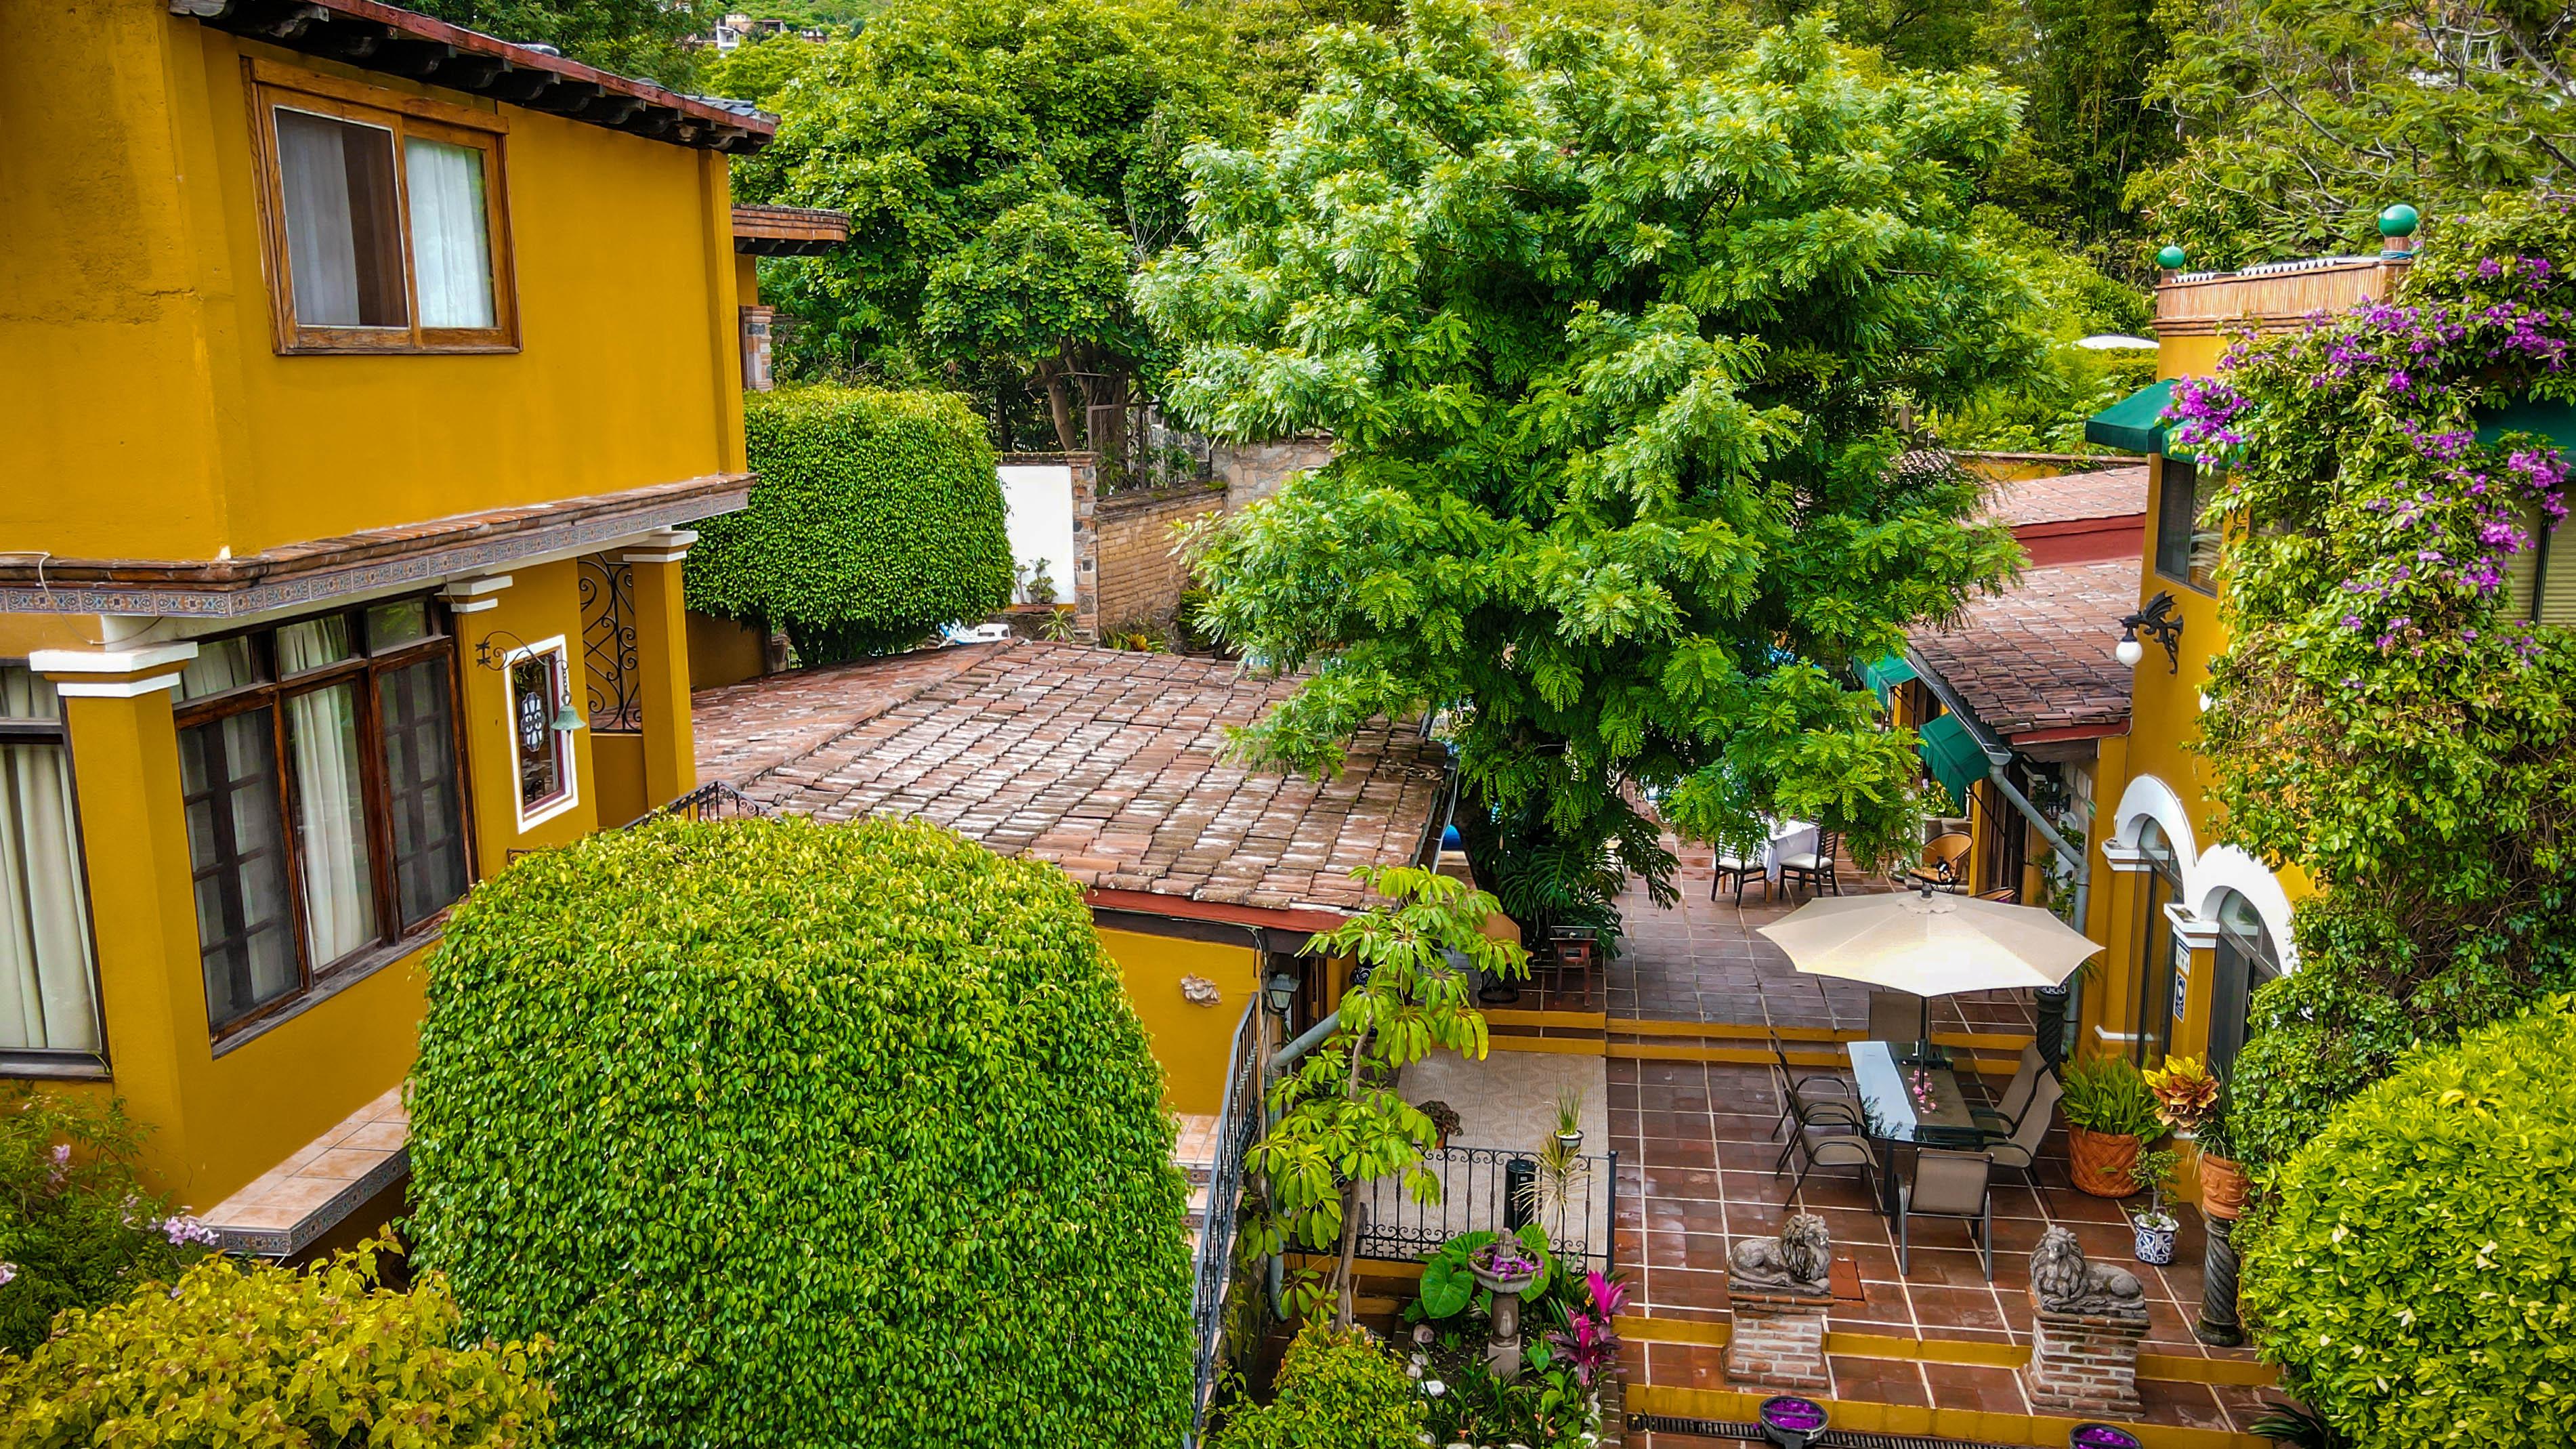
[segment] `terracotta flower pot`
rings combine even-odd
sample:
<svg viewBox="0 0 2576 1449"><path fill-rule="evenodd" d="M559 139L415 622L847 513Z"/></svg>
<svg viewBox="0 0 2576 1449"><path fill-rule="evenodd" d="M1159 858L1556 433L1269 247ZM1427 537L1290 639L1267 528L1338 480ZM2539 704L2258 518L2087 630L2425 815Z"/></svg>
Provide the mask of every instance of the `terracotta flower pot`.
<svg viewBox="0 0 2576 1449"><path fill-rule="evenodd" d="M2136 1136L2101 1133L2069 1125L2070 1172L2073 1184L2080 1192L2103 1198L2118 1199L2134 1195L2138 1190L2129 1173L2141 1148Z"/></svg>
<svg viewBox="0 0 2576 1449"><path fill-rule="evenodd" d="M2248 1190L2248 1181L2242 1164L2232 1159L2204 1152L2200 1157L2199 1168L2204 1213L2209 1217L2232 1220L2241 1216Z"/></svg>

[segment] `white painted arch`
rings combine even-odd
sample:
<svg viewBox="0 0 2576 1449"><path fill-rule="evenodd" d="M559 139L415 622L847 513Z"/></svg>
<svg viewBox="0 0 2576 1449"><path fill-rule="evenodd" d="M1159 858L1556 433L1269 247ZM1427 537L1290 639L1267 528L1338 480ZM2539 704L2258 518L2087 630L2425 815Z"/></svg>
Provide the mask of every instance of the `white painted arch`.
<svg viewBox="0 0 2576 1449"><path fill-rule="evenodd" d="M2296 969L2297 955L2291 932L2293 907L2276 874L2243 848L2220 842L2201 852L2187 812L2178 794L2159 777L2142 774L2128 781L2117 808L2112 842L2124 850L2135 851L2149 819L2160 827L2172 845L2182 878L2178 899L2189 904L2194 917L2215 929L2221 893L2232 890L2246 898L2267 928L2285 974Z"/></svg>

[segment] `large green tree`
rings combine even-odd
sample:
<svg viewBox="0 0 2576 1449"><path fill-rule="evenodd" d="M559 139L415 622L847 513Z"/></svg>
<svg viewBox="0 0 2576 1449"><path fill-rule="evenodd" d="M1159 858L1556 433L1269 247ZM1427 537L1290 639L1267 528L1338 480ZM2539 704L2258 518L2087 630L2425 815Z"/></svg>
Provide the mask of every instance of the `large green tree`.
<svg viewBox="0 0 2576 1449"><path fill-rule="evenodd" d="M2178 159L2132 178L2131 193L2164 239L2182 241L2198 263L2225 266L2352 247L2375 249L2374 217L2388 203L2407 200L2429 212L2467 207L2486 192L2561 182L2576 155L2576 4L2552 0L2165 0L2159 16L2171 33L2171 56L2153 75L2152 98L2171 112L2188 142Z"/></svg>
<svg viewBox="0 0 2576 1449"><path fill-rule="evenodd" d="M1743 842L1765 810L1821 819L1866 856L1890 851L1915 828L1915 746L1842 671L2005 576L2016 554L2006 532L1969 523L1977 487L1941 466L1905 466L1891 420L1900 399L1944 403L2030 363L2029 292L2012 266L1963 226L1972 180L2011 137L2016 100L1985 76L1870 78L1838 51L1821 21L1769 36L1721 73L1690 72L1635 35L1545 25L1506 50L1464 5L1421 3L1396 33L1342 30L1321 41L1322 81L1291 121L1256 148L1193 151L1195 240L1150 268L1138 287L1142 310L1181 347L1165 396L1195 425L1229 437L1331 430L1340 455L1205 540L1210 619L1253 657L1313 675L1244 737L1251 754L1321 768L1368 718L1447 708L1466 790L1457 817L1485 878L1523 924L1614 921L1608 902L1630 870L1667 894L1673 867L1645 798L1689 834Z"/></svg>
<svg viewBox="0 0 2576 1449"><path fill-rule="evenodd" d="M771 287L797 324L798 346L823 366L908 381L937 374L977 395L1005 448L1046 439L1056 447L1117 449L1140 369L1153 369L1153 343L1126 299L1131 272L1177 235L1185 211L1180 155L1194 139L1236 135L1243 111L1229 84L1234 47L1223 25L1160 0L900 0L874 17L856 39L822 48L787 78L758 77L783 120L774 145L736 168L738 198L843 209L852 216L851 242L829 257L772 266ZM1094 408L1108 436L1090 435Z"/></svg>

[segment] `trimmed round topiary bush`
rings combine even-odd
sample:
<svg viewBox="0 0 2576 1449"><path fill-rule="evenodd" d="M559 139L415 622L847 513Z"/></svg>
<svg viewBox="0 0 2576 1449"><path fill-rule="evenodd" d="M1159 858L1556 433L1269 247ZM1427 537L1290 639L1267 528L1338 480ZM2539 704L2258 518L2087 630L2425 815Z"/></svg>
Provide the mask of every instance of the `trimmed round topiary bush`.
<svg viewBox="0 0 2576 1449"><path fill-rule="evenodd" d="M548 1338L565 1438L595 1445L1139 1445L1176 1443L1186 1424L1194 1363L1183 1189L1148 1041L1074 885L1054 866L1005 859L926 824L661 820L522 859L459 905L431 962L420 1056L409 1087L416 1262L446 1273L474 1334Z"/></svg>
<svg viewBox="0 0 2576 1449"><path fill-rule="evenodd" d="M2561 996L2412 1061L2351 1099L2280 1170L2273 1207L2246 1245L2242 1293L2266 1356L2287 1368L2290 1387L2361 1449L2414 1449L2422 1445L2536 1446L2562 1444L2576 1413L2576 1220L2567 1199L2576 1177L2576 998Z"/></svg>
<svg viewBox="0 0 2576 1449"><path fill-rule="evenodd" d="M817 384L746 394L745 425L749 462L761 477L740 512L701 521L685 577L688 605L703 612L782 624L807 665L844 661L909 645L946 623L981 620L1008 606L1014 578L1002 495L985 426L960 394L863 390Z"/></svg>

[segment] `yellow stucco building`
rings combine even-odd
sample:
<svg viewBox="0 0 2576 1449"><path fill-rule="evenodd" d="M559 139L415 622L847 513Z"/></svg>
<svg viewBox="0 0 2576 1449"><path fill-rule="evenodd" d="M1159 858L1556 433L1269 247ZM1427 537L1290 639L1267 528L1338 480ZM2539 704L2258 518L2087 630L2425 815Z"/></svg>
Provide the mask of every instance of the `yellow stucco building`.
<svg viewBox="0 0 2576 1449"><path fill-rule="evenodd" d="M15 15L0 61L0 115L18 141L0 196L0 388L14 403L0 454L0 892L0 1072L117 1092L149 1130L147 1166L178 1203L217 1215L230 1247L294 1252L401 1176L398 1086L414 1053L424 956L451 902L514 855L619 823L695 785L680 574L692 520L740 506L747 487L727 158L763 144L771 121L359 0L276 7L217 0L75 0Z"/></svg>
<svg viewBox="0 0 2576 1449"><path fill-rule="evenodd" d="M2096 441L2148 454L2150 478L2129 733L2102 751L2088 933L2109 946L2086 976L2080 1020L2084 1049L2155 1064L2166 1054L2205 1056L2223 1075L2247 1039L2249 997L2261 984L2298 967L2291 919L2314 888L2294 864L2276 870L2224 838L2208 796L2208 762L2194 752L2210 661L2227 643L2219 615L2228 531L2202 517L2217 481L2216 467L2165 455L2161 415L2176 379L2213 375L2232 334L2281 332L2317 315L2392 296L2413 256L2413 212L2393 206L2383 226L2392 233L2381 255L2263 265L2232 273L2185 273L2180 253L2169 249L2156 298L2160 382L2092 420L2087 433ZM2548 622L2576 622L2576 530L2540 528L2541 547L2520 557L2510 585L2529 616Z"/></svg>

